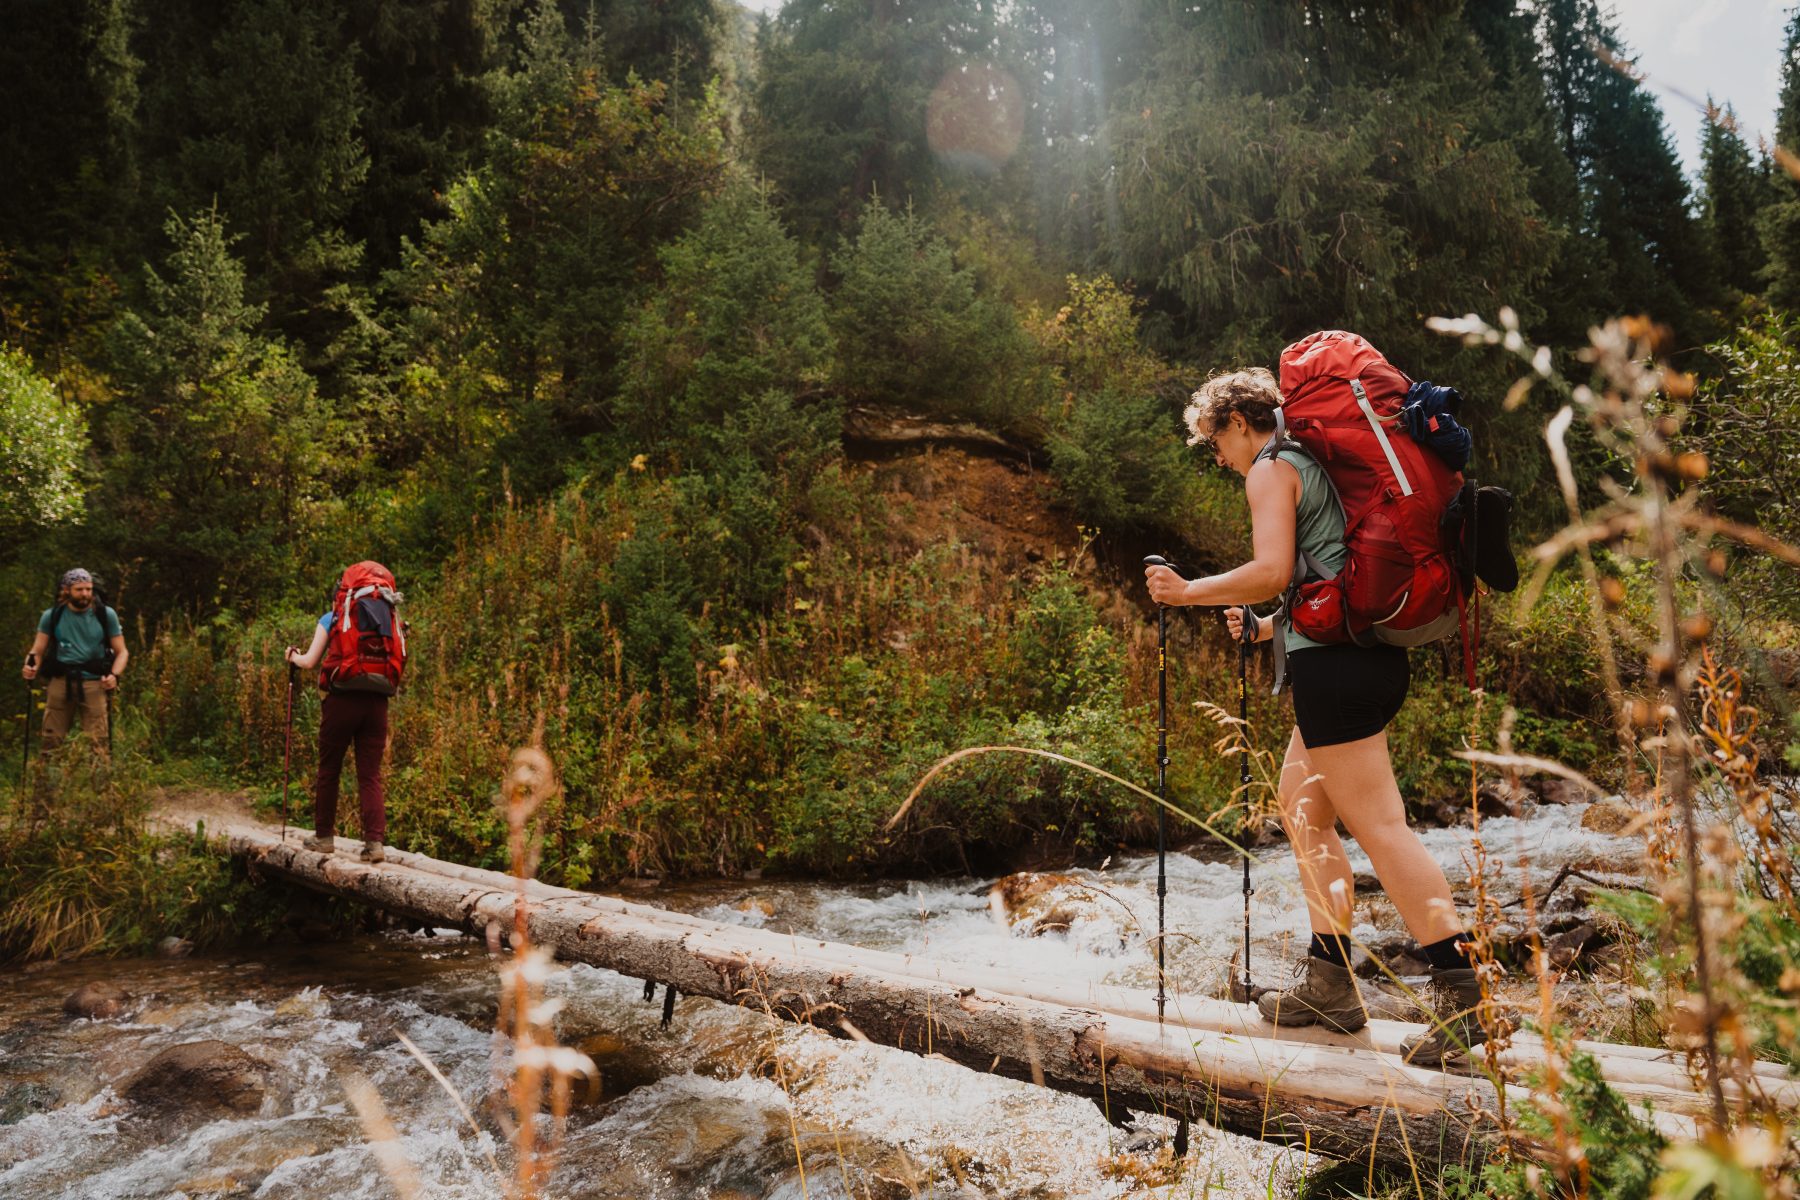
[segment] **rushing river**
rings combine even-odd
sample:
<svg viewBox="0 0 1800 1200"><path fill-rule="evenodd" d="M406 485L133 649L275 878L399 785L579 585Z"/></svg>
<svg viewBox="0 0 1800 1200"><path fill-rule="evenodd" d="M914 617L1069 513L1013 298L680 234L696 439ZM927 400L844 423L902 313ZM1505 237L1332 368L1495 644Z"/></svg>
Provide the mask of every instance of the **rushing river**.
<svg viewBox="0 0 1800 1200"><path fill-rule="evenodd" d="M343 1090L345 1079L367 1077L383 1099L428 1198L501 1196L488 1156L511 1161L485 1102L507 1067L492 1038L498 982L483 946L454 934L399 933L317 945L286 944L226 957L61 964L0 974L0 1196L9 1199L221 1196L367 1198L393 1196ZM1114 1127L1091 1102L882 1047L847 1042L702 999L682 999L668 1031L639 981L580 965L557 971L550 990L565 1002L557 1032L600 1064L603 1086L573 1114L546 1195L555 1197L684 1198L1112 1197L1147 1193L1139 1179L1173 1124L1149 1117L1130 1130ZM1049 977L1152 986L1156 860L1138 858L1047 878L1007 916L995 914L988 881L958 880L856 887L763 881L646 892L633 898L731 921ZM260 1112L232 1117L142 1110L116 1089L160 1049L209 1038L235 1045L275 1068ZM1170 969L1182 990L1216 989L1241 936L1240 870L1233 862L1176 853L1169 856ZM1541 887L1562 864L1630 871L1642 843L1581 830L1579 806L1484 822L1492 889L1511 899L1528 871ZM1306 1164L1300 1154L1213 1131L1197 1131L1180 1183L1155 1195L1279 1195ZM1304 927L1296 873L1284 850L1267 851L1255 867L1254 962L1264 983L1288 977L1291 941ZM123 1017L93 1021L62 1016L63 997L97 979L120 985L135 996ZM1427 832L1427 843L1457 882L1465 879L1466 828ZM399 1032L421 1047L475 1111L480 1134L398 1041ZM1360 935L1372 939L1395 929L1384 900L1359 897Z"/></svg>

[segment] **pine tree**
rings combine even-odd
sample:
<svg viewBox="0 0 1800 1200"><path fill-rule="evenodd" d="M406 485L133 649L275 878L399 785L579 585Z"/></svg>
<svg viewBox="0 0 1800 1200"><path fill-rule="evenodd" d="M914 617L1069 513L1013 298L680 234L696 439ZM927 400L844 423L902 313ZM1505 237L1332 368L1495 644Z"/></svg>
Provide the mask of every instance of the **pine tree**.
<svg viewBox="0 0 1800 1200"><path fill-rule="evenodd" d="M1555 238L1527 189L1527 176L1509 139L1485 134L1482 113L1491 80L1479 44L1459 15L1435 5L1369 6L1351 3L1254 6L1213 0L1174 11L1157 4L1138 4L1152 56L1140 77L1116 95L1107 127L1119 217L1111 242L1118 274L1155 284L1181 311L1190 348L1242 361L1268 361L1286 340L1321 327L1355 328L1416 369L1449 353L1422 328L1424 315L1511 304L1529 306L1549 264Z"/></svg>
<svg viewBox="0 0 1800 1200"><path fill-rule="evenodd" d="M1780 198L1765 209L1760 226L1767 261L1763 276L1767 283L1766 299L1773 308L1800 312L1800 178L1795 175L1800 169L1800 8L1789 19L1782 55L1782 83L1776 122L1776 140L1787 156L1777 155L1776 190Z"/></svg>
<svg viewBox="0 0 1800 1200"><path fill-rule="evenodd" d="M140 64L128 45L135 21L129 0L93 4L14 4L7 7L0 43L0 111L10 115L0 123L0 163L4 164L5 185L0 187L0 305L10 337L23 338L52 359L60 355L63 343L90 322L106 319L114 295L119 255L137 250L128 216L136 181L130 153Z"/></svg>
<svg viewBox="0 0 1800 1200"><path fill-rule="evenodd" d="M171 216L164 228L171 245L161 270L145 267L144 302L118 319L107 341L110 377L117 391L101 404L95 426L105 471L89 524L112 561L128 563L137 607L152 614L240 606L295 579L305 568L296 552L329 503L332 463L352 477L356 468L338 422L319 400L313 382L283 345L258 333L265 309L247 297L246 270L235 254L223 214L206 208L187 218Z"/></svg>
<svg viewBox="0 0 1800 1200"><path fill-rule="evenodd" d="M995 47L998 27L994 0L789 0L771 23L762 43L751 133L757 160L804 236L841 232L863 202L876 192L894 203L931 202L941 173L927 139L928 106L934 89L962 70L983 66Z"/></svg>
<svg viewBox="0 0 1800 1200"><path fill-rule="evenodd" d="M364 100L356 131L368 149L369 171L343 220L349 238L365 246L365 264L371 273L397 264L403 236L416 238L422 220L443 216L440 196L468 167L493 116L482 80L499 65L503 20L511 15L508 7L463 3L419 3L415 0L337 0L344 17L339 54L352 64Z"/></svg>
<svg viewBox="0 0 1800 1200"><path fill-rule="evenodd" d="M1707 241L1692 208L1692 196L1657 103L1645 87L1620 67L1629 56L1615 29L1604 19L1596 0L1544 0L1538 7L1544 71L1564 148L1574 168L1582 202L1580 234L1593 240L1599 252L1586 261L1603 283L1599 296L1604 311L1643 310L1677 325L1678 333L1688 340L1709 334L1696 308L1719 298Z"/></svg>
<svg viewBox="0 0 1800 1200"><path fill-rule="evenodd" d="M611 81L622 85L632 73L642 80L665 82L673 104L699 101L702 88L718 69L720 48L724 33L722 14L714 0L612 0L596 9L580 0L572 0L564 8L573 21L585 21L592 13Z"/></svg>
<svg viewBox="0 0 1800 1200"><path fill-rule="evenodd" d="M1735 130L1735 114L1729 106L1707 123L1702 148L1703 210L1706 229L1724 285L1741 293L1755 292L1763 257L1756 227L1762 182L1748 146Z"/></svg>
<svg viewBox="0 0 1800 1200"><path fill-rule="evenodd" d="M415 348L501 381L514 439L497 453L514 456L512 481L527 493L561 480L561 454L605 427L622 322L636 291L655 279L658 244L683 232L722 181L724 165L719 121L710 110L674 113L660 81L608 87L597 42L572 33L553 0L540 0L520 32L519 61L493 82L496 119L481 166L450 189L448 218L429 224L401 282L422 317L413 330Z"/></svg>
<svg viewBox="0 0 1800 1200"><path fill-rule="evenodd" d="M156 7L156 20L145 20L141 39L145 63L136 153L145 180L133 210L135 262L154 257L165 215L216 207L239 244L250 295L267 305L266 319L310 364L320 365L356 314L346 310L343 288L358 277L363 246L346 228L371 167L361 130L368 102L333 10L301 0L240 0L223 8L196 0L180 0Z"/></svg>

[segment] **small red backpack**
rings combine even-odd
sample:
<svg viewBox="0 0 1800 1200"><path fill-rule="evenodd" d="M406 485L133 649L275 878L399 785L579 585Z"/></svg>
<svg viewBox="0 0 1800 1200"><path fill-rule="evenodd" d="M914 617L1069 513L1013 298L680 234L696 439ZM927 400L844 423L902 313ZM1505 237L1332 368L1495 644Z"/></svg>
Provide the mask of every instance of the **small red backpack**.
<svg viewBox="0 0 1800 1200"><path fill-rule="evenodd" d="M1333 330L1315 333L1287 347L1280 355L1278 433L1264 454L1271 457L1285 444L1297 444L1326 470L1343 510L1348 558L1334 576L1303 555L1297 565L1283 615L1298 632L1315 641L1423 645L1457 630L1469 589L1455 559L1455 540L1446 537L1445 518L1463 487L1463 475L1407 433L1399 418L1413 382L1356 333Z"/></svg>
<svg viewBox="0 0 1800 1200"><path fill-rule="evenodd" d="M320 675L320 687L328 691L373 693L392 697L398 690L406 662L405 625L396 612L402 599L391 573L379 563L364 560L346 569L335 590L332 603L334 619L328 634L327 648Z"/></svg>

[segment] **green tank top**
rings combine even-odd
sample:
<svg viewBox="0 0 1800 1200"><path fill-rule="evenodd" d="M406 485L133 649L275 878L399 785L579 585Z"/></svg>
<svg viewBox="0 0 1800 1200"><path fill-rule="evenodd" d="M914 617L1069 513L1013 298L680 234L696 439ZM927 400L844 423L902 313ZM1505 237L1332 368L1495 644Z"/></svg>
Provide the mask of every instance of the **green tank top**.
<svg viewBox="0 0 1800 1200"><path fill-rule="evenodd" d="M1303 450L1285 447L1276 457L1295 468L1301 478L1302 490L1296 514L1296 549L1308 554L1329 571L1335 572L1341 569L1347 557L1347 548L1344 542L1345 524L1344 514L1323 468ZM1323 645L1287 627L1283 631L1288 652Z"/></svg>

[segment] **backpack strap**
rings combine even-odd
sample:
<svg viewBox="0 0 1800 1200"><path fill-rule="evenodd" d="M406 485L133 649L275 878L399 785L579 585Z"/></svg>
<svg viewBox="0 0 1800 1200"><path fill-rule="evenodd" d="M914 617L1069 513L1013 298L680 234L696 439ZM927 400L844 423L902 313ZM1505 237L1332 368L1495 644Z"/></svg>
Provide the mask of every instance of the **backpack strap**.
<svg viewBox="0 0 1800 1200"><path fill-rule="evenodd" d="M1300 585L1309 579L1328 580L1335 578L1337 572L1328 569L1312 555L1296 545L1295 565L1287 588L1273 617L1275 626L1273 638L1274 678L1272 694L1279 694L1285 686L1287 674L1286 663L1285 633L1291 625L1291 610L1297 601ZM1281 407L1275 409L1276 429L1254 461L1276 460L1283 450L1292 450L1307 455L1303 445L1287 433L1285 417ZM1321 471L1341 514L1344 510L1341 498L1328 472Z"/></svg>
<svg viewBox="0 0 1800 1200"><path fill-rule="evenodd" d="M1375 412L1360 379L1351 379L1349 384L1359 407L1368 421L1404 495L1412 496L1413 489L1387 435L1383 421Z"/></svg>
<svg viewBox="0 0 1800 1200"><path fill-rule="evenodd" d="M50 626L46 633L51 643L46 652L45 661L39 666L39 674L47 679L68 675L74 675L79 697L80 672L96 672L101 675L110 674L113 657L109 649L110 636L107 632L109 615L116 623L117 615L105 602L103 597L96 589L94 614L100 623L102 638L101 648L94 657L79 663L64 663L57 653L60 625L69 607L64 601L53 606Z"/></svg>

